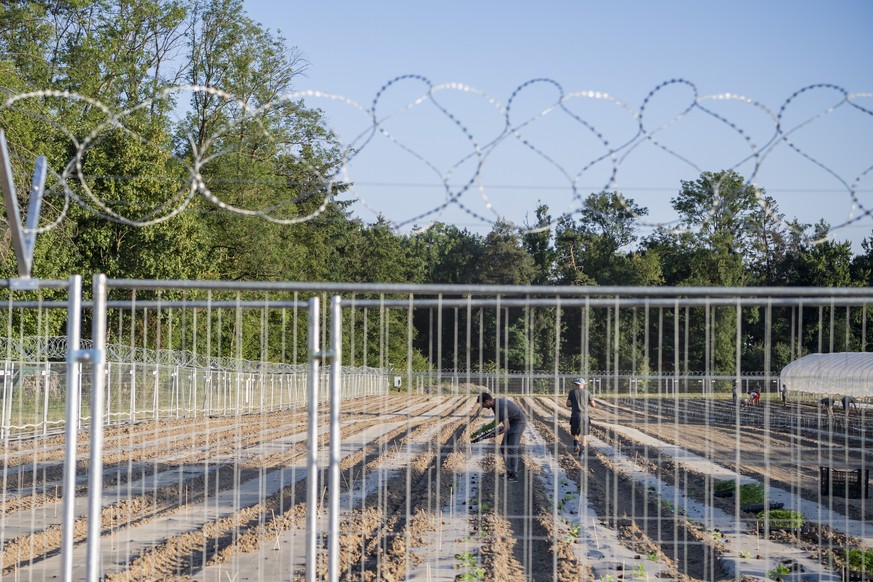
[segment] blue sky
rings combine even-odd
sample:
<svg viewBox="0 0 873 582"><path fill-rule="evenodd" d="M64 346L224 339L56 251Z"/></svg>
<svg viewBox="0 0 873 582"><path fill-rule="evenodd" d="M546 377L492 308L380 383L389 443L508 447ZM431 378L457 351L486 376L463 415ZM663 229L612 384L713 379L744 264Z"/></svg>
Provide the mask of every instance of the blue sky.
<svg viewBox="0 0 873 582"><path fill-rule="evenodd" d="M760 163L753 181L775 198L783 214L810 224L822 218L837 227L833 238L853 241L854 247L873 230L873 218L854 219L863 209L854 208L848 190L856 189L860 203L873 207L873 155L873 115L847 104L838 89L820 88L794 93L813 84L833 84L851 93L873 93L873 2L787 0L712 2L699 1L501 2L445 0L441 2L284 2L245 0L248 15L283 36L306 56L310 66L295 88L323 92L343 99L307 97L309 105L323 109L340 137L361 150L348 164L348 179L355 183L356 212L367 222L382 214L403 230L438 219L484 233L499 216L520 224L531 222L538 200L547 203L555 215L579 208L579 198L609 186L649 209L648 225L673 225L676 218L669 205L682 180L695 180L701 171L734 168L746 177L754 171L754 150ZM802 154L783 143L766 153L761 149L773 135L775 121L761 107L736 99L705 99L728 93L745 97L777 114L784 103L783 127L796 129L789 137ZM644 140L609 157L608 153L634 136L641 108L643 124L659 144ZM371 123L367 112L356 109L352 102L371 109L377 94L376 111L385 133L363 142ZM494 145L507 119L520 130ZM873 98L858 96L852 102L873 112ZM404 75L419 75L437 88L427 99L428 83L418 77L391 82ZM680 115L696 97L711 113L698 108ZM678 78L690 83L669 83L652 94L656 86Z"/></svg>

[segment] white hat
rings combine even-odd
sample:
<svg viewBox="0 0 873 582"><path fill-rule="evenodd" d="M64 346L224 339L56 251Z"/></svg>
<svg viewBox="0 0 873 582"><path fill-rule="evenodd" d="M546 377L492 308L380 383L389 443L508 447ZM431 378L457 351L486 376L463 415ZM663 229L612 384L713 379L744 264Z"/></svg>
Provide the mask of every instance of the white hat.
<svg viewBox="0 0 873 582"><path fill-rule="evenodd" d="M583 378L579 377L574 380L574 384L582 386L585 386L586 384L586 380Z"/></svg>

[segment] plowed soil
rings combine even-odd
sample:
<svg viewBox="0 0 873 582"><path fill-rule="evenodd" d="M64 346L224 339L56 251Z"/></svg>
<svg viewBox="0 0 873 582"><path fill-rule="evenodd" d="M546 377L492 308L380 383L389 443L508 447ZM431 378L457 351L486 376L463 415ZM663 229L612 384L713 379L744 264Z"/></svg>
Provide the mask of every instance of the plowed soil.
<svg viewBox="0 0 873 582"><path fill-rule="evenodd" d="M607 529L627 553L660 565L659 577L678 580L743 580L724 565L724 545L629 476L605 449L574 455L563 397L516 397L528 417L527 449L520 463L518 482L508 482L496 441L470 445L474 397L390 395L344 402L341 421L339 573L342 580L596 580L589 554L574 533L579 527L558 514L555 494L557 480L578 484L579 494L597 514L598 527ZM106 428L101 545L105 580L241 580L303 579L305 573L306 503L307 479L314 478L319 492L317 578L328 579L326 500L330 485L326 470L306 475L307 413L304 409L223 418L195 418ZM631 457L649 475L686 492L688 497L756 523L732 498L713 497L713 479L614 428L631 426L657 441L674 445L861 522L873 520L871 500L821 495L820 466L873 466L873 426L865 415L832 418L804 405L743 408L701 399L628 398L604 400L592 412L592 435L607 448ZM63 438L11 441L3 451L2 573L11 579L52 579L60 570ZM770 533L775 542L803 549L836 572L840 566L840 547L870 544L820 524L813 530ZM78 435L74 578L85 577L88 433ZM328 417L323 409L319 446L326 456ZM443 529L461 522L465 534L446 540ZM440 556L435 563L423 562L425 554ZM451 561L450 575L436 567ZM528 447L534 440L547 446Z"/></svg>

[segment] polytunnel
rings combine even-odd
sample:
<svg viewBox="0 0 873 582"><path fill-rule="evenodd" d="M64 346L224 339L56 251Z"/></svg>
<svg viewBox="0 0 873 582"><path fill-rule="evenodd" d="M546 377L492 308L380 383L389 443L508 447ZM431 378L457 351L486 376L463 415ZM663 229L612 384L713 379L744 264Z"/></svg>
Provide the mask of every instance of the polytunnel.
<svg viewBox="0 0 873 582"><path fill-rule="evenodd" d="M842 353L811 354L795 360L783 368L780 374L780 386L784 384L789 391L841 396L849 395L859 399L873 396L873 353L863 352L840 352Z"/></svg>

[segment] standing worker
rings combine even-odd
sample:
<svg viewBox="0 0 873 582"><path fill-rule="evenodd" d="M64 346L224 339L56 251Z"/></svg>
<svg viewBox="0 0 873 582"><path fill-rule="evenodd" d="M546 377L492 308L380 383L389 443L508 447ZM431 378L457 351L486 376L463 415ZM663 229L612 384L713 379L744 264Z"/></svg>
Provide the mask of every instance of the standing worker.
<svg viewBox="0 0 873 582"><path fill-rule="evenodd" d="M785 384L783 383L780 390L780 394L783 405L783 407L787 407L787 388Z"/></svg>
<svg viewBox="0 0 873 582"><path fill-rule="evenodd" d="M570 431L574 444L574 454L580 453L580 445L579 441L581 437L581 448L584 449L586 442L586 436L589 432L590 424L588 413L588 407L597 407L591 394L586 388L586 380L580 377L574 380L575 388L569 392L566 405L571 408L570 427Z"/></svg>
<svg viewBox="0 0 873 582"><path fill-rule="evenodd" d="M505 461L507 476L507 480L513 482L518 481L517 474L518 459L521 454L521 438L526 426L526 417L521 409L511 400L504 398L495 398L487 392L482 392L476 400L480 406L472 420L477 418L483 408L494 410L495 423L503 423L504 434L500 449Z"/></svg>

